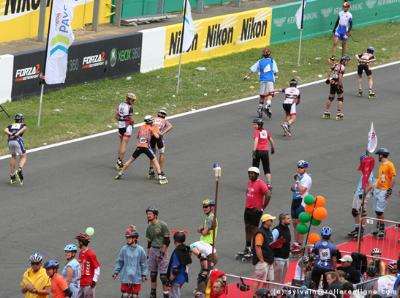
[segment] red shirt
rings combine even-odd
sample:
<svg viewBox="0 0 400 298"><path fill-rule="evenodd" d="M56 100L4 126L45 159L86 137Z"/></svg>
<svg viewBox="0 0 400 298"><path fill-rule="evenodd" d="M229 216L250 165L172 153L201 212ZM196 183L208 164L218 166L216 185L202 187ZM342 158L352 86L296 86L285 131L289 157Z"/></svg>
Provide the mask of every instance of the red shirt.
<svg viewBox="0 0 400 298"><path fill-rule="evenodd" d="M269 150L269 141L270 133L265 129L260 129L262 130L256 129L255 129L253 133L253 137L254 139L258 138L258 143L256 149L257 150L265 151Z"/></svg>
<svg viewBox="0 0 400 298"><path fill-rule="evenodd" d="M150 144L151 137L155 134L153 133L158 133L158 128L159 127L146 124L139 127L137 134L137 147L148 148L149 148Z"/></svg>
<svg viewBox="0 0 400 298"><path fill-rule="evenodd" d="M261 179L257 179L257 180L253 182L253 181L249 180L247 187L246 196L246 202L245 207L248 208L256 208L260 210L264 208L263 203L265 194L268 192L269 188L267 184L262 180Z"/></svg>
<svg viewBox="0 0 400 298"><path fill-rule="evenodd" d="M80 285L83 286L89 286L93 280L94 274L95 269L99 267L100 267L100 263L98 261L94 250L90 248L85 249L87 250L80 250L78 258L78 260L80 264L81 270L81 274Z"/></svg>

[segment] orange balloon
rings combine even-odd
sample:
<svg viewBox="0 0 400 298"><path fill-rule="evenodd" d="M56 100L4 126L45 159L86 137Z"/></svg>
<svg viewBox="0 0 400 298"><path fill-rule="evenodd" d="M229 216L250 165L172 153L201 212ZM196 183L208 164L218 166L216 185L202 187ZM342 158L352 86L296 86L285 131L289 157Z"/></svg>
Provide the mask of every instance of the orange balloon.
<svg viewBox="0 0 400 298"><path fill-rule="evenodd" d="M327 210L325 210L327 209L323 207L319 207L315 209L313 214L313 218L317 220L321 221L327 218L328 214Z"/></svg>
<svg viewBox="0 0 400 298"><path fill-rule="evenodd" d="M319 241L321 240L319 239L321 239L319 234L313 232L309 234L308 240L308 244L314 244Z"/></svg>
<svg viewBox="0 0 400 298"><path fill-rule="evenodd" d="M325 207L326 203L326 199L325 197L321 195L317 195L316 198L316 204L315 202L316 207Z"/></svg>
<svg viewBox="0 0 400 298"><path fill-rule="evenodd" d="M310 214L312 214L314 210L314 204L310 205L307 205L304 207L306 212Z"/></svg>

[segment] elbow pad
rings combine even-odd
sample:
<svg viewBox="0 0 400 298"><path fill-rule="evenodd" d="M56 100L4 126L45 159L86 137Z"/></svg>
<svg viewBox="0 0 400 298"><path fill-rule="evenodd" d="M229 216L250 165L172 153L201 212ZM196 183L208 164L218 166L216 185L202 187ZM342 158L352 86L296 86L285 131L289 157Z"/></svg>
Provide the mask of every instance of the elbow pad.
<svg viewBox="0 0 400 298"><path fill-rule="evenodd" d="M148 241L147 246L148 249L152 248L151 247L151 241Z"/></svg>
<svg viewBox="0 0 400 298"><path fill-rule="evenodd" d="M170 243L170 237L168 236L169 237L164 237L163 240L163 244L167 246L168 247Z"/></svg>

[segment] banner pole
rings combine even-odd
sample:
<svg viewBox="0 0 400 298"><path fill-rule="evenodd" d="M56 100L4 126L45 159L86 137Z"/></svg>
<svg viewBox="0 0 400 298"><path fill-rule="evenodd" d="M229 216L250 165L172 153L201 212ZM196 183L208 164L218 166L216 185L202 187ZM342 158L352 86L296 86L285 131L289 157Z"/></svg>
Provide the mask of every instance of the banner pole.
<svg viewBox="0 0 400 298"><path fill-rule="evenodd" d="M38 118L37 127L40 127L41 122L42 106L43 99L44 87L44 83L41 84L41 89L39 105Z"/></svg>
<svg viewBox="0 0 400 298"><path fill-rule="evenodd" d="M298 58L297 65L300 66L301 52L302 43L302 39L303 29L301 29L300 32L299 44L298 53Z"/></svg>
<svg viewBox="0 0 400 298"><path fill-rule="evenodd" d="M181 66L182 53L183 49L183 45L185 26L185 19L186 15L187 3L188 0L184 0L183 16L182 21L182 30L180 43L179 52L179 62L177 78L176 93L178 96L180 84Z"/></svg>

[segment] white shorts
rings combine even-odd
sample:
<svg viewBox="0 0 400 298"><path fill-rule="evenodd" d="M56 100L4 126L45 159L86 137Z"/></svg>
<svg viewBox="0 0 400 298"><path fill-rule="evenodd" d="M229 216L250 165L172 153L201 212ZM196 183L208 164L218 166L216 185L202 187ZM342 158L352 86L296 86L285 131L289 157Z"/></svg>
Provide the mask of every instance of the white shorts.
<svg viewBox="0 0 400 298"><path fill-rule="evenodd" d="M264 263L258 262L255 266L255 278L264 281L274 281L274 266L273 264L269 264L265 262Z"/></svg>
<svg viewBox="0 0 400 298"><path fill-rule="evenodd" d="M359 211L361 210L362 200L362 196L361 199L358 193L355 193L353 197L352 209ZM368 209L366 208L368 201L370 197L370 193L368 193L365 198L364 203L364 210Z"/></svg>
<svg viewBox="0 0 400 298"><path fill-rule="evenodd" d="M203 241L199 241L195 242L190 245L190 249L193 250L194 248L198 249L202 257L206 258L207 257L212 254L212 247L210 244ZM216 253L215 247L214 249L214 253Z"/></svg>
<svg viewBox="0 0 400 298"><path fill-rule="evenodd" d="M272 82L260 82L260 89L259 94L262 95L266 95L274 91L274 83Z"/></svg>
<svg viewBox="0 0 400 298"><path fill-rule="evenodd" d="M26 148L25 150L24 142L22 138L17 138L19 139L8 141L8 145L10 154L13 156L18 156L22 155L26 153Z"/></svg>
<svg viewBox="0 0 400 298"><path fill-rule="evenodd" d="M386 196L387 190L383 190L376 188L374 188L373 192L374 204L374 208L376 212L384 212L387 206L387 198Z"/></svg>

